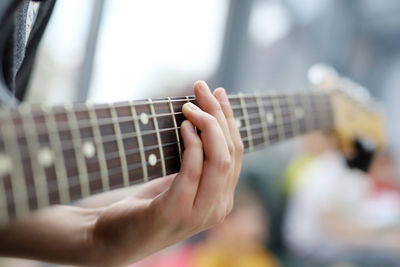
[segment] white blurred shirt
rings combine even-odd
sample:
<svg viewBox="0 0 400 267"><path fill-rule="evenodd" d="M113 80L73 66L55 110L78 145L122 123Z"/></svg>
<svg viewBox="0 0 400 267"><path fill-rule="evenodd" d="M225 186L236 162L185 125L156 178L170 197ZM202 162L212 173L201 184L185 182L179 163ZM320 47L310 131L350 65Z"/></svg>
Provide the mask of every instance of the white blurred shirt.
<svg viewBox="0 0 400 267"><path fill-rule="evenodd" d="M26 24L25 41L25 45L26 45L29 39L30 34L33 27L36 21L36 20L40 6L40 2L36 2L30 1L27 13Z"/></svg>

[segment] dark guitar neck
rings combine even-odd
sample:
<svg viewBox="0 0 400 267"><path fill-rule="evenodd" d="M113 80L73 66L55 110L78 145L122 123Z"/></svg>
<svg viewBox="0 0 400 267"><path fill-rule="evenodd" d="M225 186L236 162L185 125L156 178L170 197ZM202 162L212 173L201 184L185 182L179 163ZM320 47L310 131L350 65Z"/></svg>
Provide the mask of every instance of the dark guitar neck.
<svg viewBox="0 0 400 267"><path fill-rule="evenodd" d="M179 170L183 146L180 135L180 126L184 118L181 111L182 105L188 101L195 103L194 97L176 97L170 98L93 105L79 104L49 107L39 107L23 105L15 109L2 108L0 114L0 222L5 223L13 218L23 216L34 210L54 204L66 204L94 194L116 188L124 187L174 173ZM308 93L231 95L230 100L246 151L250 151L317 129L328 129L333 126L334 120L329 94L317 92Z"/></svg>

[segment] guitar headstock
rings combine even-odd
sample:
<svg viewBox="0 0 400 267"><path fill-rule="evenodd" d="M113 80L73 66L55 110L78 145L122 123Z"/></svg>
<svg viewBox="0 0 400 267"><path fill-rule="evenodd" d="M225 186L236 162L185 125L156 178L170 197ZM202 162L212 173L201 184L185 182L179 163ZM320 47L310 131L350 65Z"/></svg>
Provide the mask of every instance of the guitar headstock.
<svg viewBox="0 0 400 267"><path fill-rule="evenodd" d="M333 68L323 64L317 64L310 68L308 77L311 83L318 89L327 91L331 94L332 104L335 120L335 131L338 139L339 145L346 155L353 155L354 151L354 139L362 139L372 143L374 147L379 148L383 147L386 142L385 129L383 116L378 103L372 98L367 89L347 78L339 76Z"/></svg>

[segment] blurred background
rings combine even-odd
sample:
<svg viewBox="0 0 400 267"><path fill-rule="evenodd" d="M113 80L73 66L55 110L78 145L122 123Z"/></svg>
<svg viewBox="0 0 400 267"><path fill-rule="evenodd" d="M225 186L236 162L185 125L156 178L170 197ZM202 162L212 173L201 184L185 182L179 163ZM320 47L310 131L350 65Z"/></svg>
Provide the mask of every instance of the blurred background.
<svg viewBox="0 0 400 267"><path fill-rule="evenodd" d="M384 108L388 139L388 150L377 153L368 172L350 170L341 163L341 156L332 146L332 136L325 133L294 139L245 156L241 181L245 190L227 224L162 253L137 266L182 266L191 256L200 266L400 266L400 203L398 171L400 160L400 106L397 102L400 98L400 2L395 0L378 1L370 0L201 0L156 0L138 1L116 0L59 0L41 46L27 100L33 103L60 103L76 101L105 102L189 94L194 80L205 79L211 87L224 86L230 93L275 90L310 90L306 72L315 62L324 62L331 65L340 73L351 78L367 88ZM217 249L231 243L231 237L248 239L250 252L242 248L229 248L230 254ZM241 251L244 256L230 257L233 251ZM236 260L223 261L224 257Z"/></svg>

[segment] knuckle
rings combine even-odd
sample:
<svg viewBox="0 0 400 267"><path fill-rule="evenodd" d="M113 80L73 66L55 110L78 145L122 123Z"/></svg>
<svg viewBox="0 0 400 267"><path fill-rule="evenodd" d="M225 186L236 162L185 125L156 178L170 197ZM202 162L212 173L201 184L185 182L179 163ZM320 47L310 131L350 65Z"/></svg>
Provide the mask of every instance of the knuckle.
<svg viewBox="0 0 400 267"><path fill-rule="evenodd" d="M216 112L222 112L222 108L219 102L216 102L214 109Z"/></svg>
<svg viewBox="0 0 400 267"><path fill-rule="evenodd" d="M231 119L235 116L233 116L233 111L229 102L225 102L227 103L222 103L220 104L224 112L225 116Z"/></svg>
<svg viewBox="0 0 400 267"><path fill-rule="evenodd" d="M231 166L232 164L232 160L230 156L228 158L228 156L226 157L221 157L221 158L217 164L218 164L218 168L224 171L228 170Z"/></svg>
<svg viewBox="0 0 400 267"><path fill-rule="evenodd" d="M229 153L232 154L233 154L234 150L235 150L234 146L232 142L228 142L227 146L228 146Z"/></svg>
<svg viewBox="0 0 400 267"><path fill-rule="evenodd" d="M243 140L239 140L235 145L235 149L239 155L242 155L244 152L244 145L242 141Z"/></svg>
<svg viewBox="0 0 400 267"><path fill-rule="evenodd" d="M218 123L217 119L213 116L209 114L208 113L207 119L209 124L214 125L216 125Z"/></svg>
<svg viewBox="0 0 400 267"><path fill-rule="evenodd" d="M226 104L225 111L225 117L229 119L232 118L234 118L233 110L231 109L230 105Z"/></svg>
<svg viewBox="0 0 400 267"><path fill-rule="evenodd" d="M218 208L220 209L216 209L214 213L214 214L213 218L214 216L213 225L214 225L222 223L225 219L226 215L227 215L226 210L225 208Z"/></svg>

